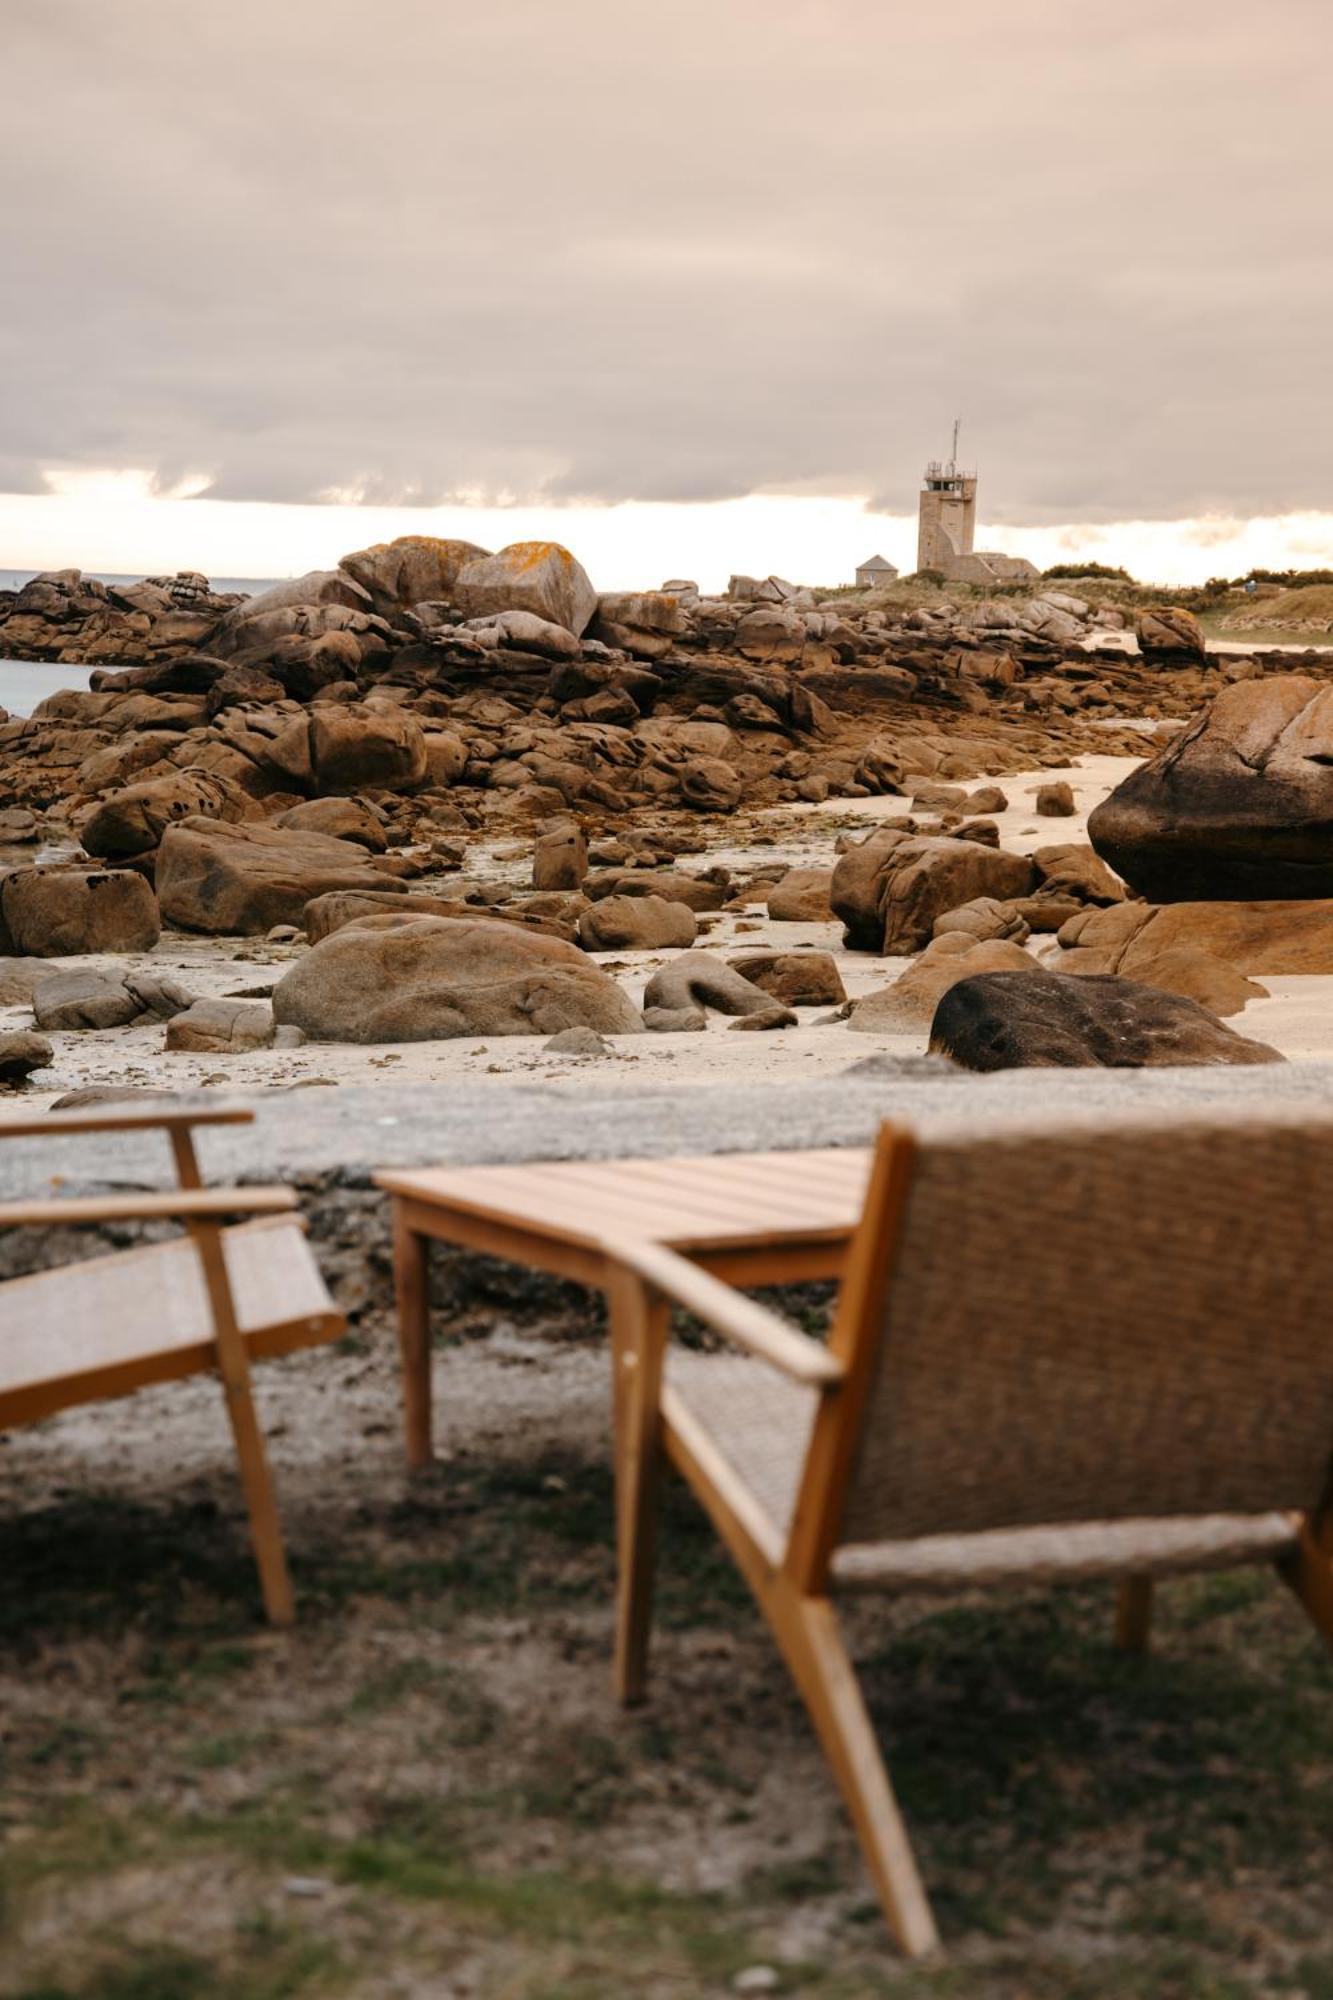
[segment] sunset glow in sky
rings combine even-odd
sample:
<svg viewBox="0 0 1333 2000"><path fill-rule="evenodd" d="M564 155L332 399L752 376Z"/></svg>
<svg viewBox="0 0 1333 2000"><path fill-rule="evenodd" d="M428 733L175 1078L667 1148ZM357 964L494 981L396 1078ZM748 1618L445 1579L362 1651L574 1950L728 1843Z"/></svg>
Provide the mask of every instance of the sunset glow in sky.
<svg viewBox="0 0 1333 2000"><path fill-rule="evenodd" d="M401 508L218 501L154 494L148 474L63 475L44 495L0 495L0 567L40 570L76 563L89 571L138 574L198 568L215 577L282 577L331 566L347 551L409 532L457 536L493 549L521 539L563 540L577 554L600 589L654 587L670 577L691 576L706 590L723 588L731 572L773 574L827 586L851 582L856 564L879 552L908 574L916 565L916 516L868 512L862 499L760 495L711 503L623 503L614 506ZM978 543L1027 556L1042 569L1067 560L1095 560L1122 566L1146 582L1185 583L1262 568L1333 567L1333 514L1308 513L1289 516L1105 523L1081 527L1013 527L984 520Z"/></svg>

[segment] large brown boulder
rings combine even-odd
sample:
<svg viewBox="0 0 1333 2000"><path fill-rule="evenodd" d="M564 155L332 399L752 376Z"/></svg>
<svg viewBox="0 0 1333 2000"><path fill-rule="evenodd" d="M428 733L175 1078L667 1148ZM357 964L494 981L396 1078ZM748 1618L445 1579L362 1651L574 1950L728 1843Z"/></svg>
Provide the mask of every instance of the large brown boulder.
<svg viewBox="0 0 1333 2000"><path fill-rule="evenodd" d="M510 545L494 555L475 558L458 570L453 593L456 602L469 616L478 617L509 610L527 611L581 636L597 610L597 594L583 568L566 548L553 542L535 541Z"/></svg>
<svg viewBox="0 0 1333 2000"><path fill-rule="evenodd" d="M698 931L694 913L686 904L654 895L631 896L618 894L593 903L579 916L578 940L586 951L626 950L654 950L692 946Z"/></svg>
<svg viewBox="0 0 1333 2000"><path fill-rule="evenodd" d="M335 605L352 610L370 609L368 594L341 566L336 569L310 572L275 584L240 603L228 623L233 625L277 610L317 605Z"/></svg>
<svg viewBox="0 0 1333 2000"><path fill-rule="evenodd" d="M468 760L468 750L462 739L453 732L436 730L425 733L424 742L426 767L425 780L430 786L446 788L456 783L462 775Z"/></svg>
<svg viewBox="0 0 1333 2000"><path fill-rule="evenodd" d="M382 891L332 891L314 898L306 907L302 920L307 939L313 944L349 924L374 916L386 916L397 922L415 921L421 916L476 923L483 915L486 920L511 924L532 933L574 942L578 919L524 907L480 911L475 904L433 896L394 893L388 883Z"/></svg>
<svg viewBox="0 0 1333 2000"><path fill-rule="evenodd" d="M1135 630L1141 652L1148 658L1173 658L1203 661L1206 648L1203 631L1194 615L1188 611L1178 607L1155 607L1142 610L1135 619Z"/></svg>
<svg viewBox="0 0 1333 2000"><path fill-rule="evenodd" d="M607 897L657 897L686 905L697 913L721 910L727 898L727 887L723 882L670 869L637 869L612 867L598 870L586 876L581 885L583 894L595 902Z"/></svg>
<svg viewBox="0 0 1333 2000"><path fill-rule="evenodd" d="M1057 937L1064 950L1058 969L1065 974L1118 974L1195 999L1220 1016L1239 1012L1252 999L1265 996L1267 989L1250 981L1226 956L1211 949L1206 923L1192 927L1171 922L1159 931L1155 919L1160 915L1172 917L1182 910L1197 912L1237 907L1230 905L1177 905L1159 913L1144 903L1127 903L1113 908L1084 912L1063 924Z"/></svg>
<svg viewBox="0 0 1333 2000"><path fill-rule="evenodd" d="M1118 874L1151 902L1333 898L1333 689L1306 676L1284 675L1241 681L1226 689L1165 750L1130 774L1089 816L1088 833L1094 847Z"/></svg>
<svg viewBox="0 0 1333 2000"><path fill-rule="evenodd" d="M262 1002L233 998L197 999L191 1006L175 1015L168 1024L165 1045L167 1051L203 1053L241 1053L271 1046L274 1039L274 1022L270 1007Z"/></svg>
<svg viewBox="0 0 1333 2000"><path fill-rule="evenodd" d="M1038 878L1029 859L972 840L913 835L891 828L881 830L841 856L834 870L830 898L834 914L843 921L847 946L889 955L910 955L930 941L936 917L983 896L1003 900L1030 894Z"/></svg>
<svg viewBox="0 0 1333 2000"><path fill-rule="evenodd" d="M698 1025L703 1025L704 1009L711 1009L736 1018L759 1018L786 1011L768 992L707 950L683 951L655 973L649 981L644 994L645 1015L682 1017L696 1015Z"/></svg>
<svg viewBox="0 0 1333 2000"><path fill-rule="evenodd" d="M833 954L821 951L794 952L766 951L734 958L729 961L730 969L786 1007L842 1005L848 998Z"/></svg>
<svg viewBox="0 0 1333 2000"><path fill-rule="evenodd" d="M272 822L275 827L320 833L336 839L349 841L371 852L382 853L387 850L388 842L383 816L364 800L338 797L324 797L305 801L279 814Z"/></svg>
<svg viewBox="0 0 1333 2000"><path fill-rule="evenodd" d="M408 535L343 556L338 567L368 594L376 613L390 620L424 602L452 603L457 576L466 563L486 557L487 552L472 542L426 536Z"/></svg>
<svg viewBox="0 0 1333 2000"><path fill-rule="evenodd" d="M785 922L817 922L830 920L833 914L830 902L832 870L792 868L768 891L768 912L771 920Z"/></svg>
<svg viewBox="0 0 1333 2000"><path fill-rule="evenodd" d="M957 982L941 999L931 1026L929 1049L975 1071L993 1071L1027 1066L1132 1068L1182 1065L1263 1064L1285 1060L1276 1049L1237 1034L1200 1004L1187 998L1114 976L1069 977L1055 972L993 972Z"/></svg>
<svg viewBox="0 0 1333 2000"><path fill-rule="evenodd" d="M638 1033L643 1025L633 1005L613 979L590 962L576 947L486 920L463 922L427 918L399 926L349 925L315 946L279 981L273 996L274 1018L281 1025L294 1025L314 1040L367 1043L447 1039L467 1035L554 1034L570 1027L588 1027L604 1034Z"/></svg>
<svg viewBox="0 0 1333 2000"><path fill-rule="evenodd" d="M143 1009L122 980L82 967L60 972L42 982L33 996L33 1015L37 1028L48 1031L64 1031L114 1028L136 1021Z"/></svg>
<svg viewBox="0 0 1333 2000"><path fill-rule="evenodd" d="M764 606L746 614L738 623L735 635L735 648L747 658L773 665L794 665L801 660L806 645L806 626L800 614L780 606Z"/></svg>
<svg viewBox="0 0 1333 2000"><path fill-rule="evenodd" d="M1071 968L1099 971L1122 970L1132 974L1142 957L1169 949L1189 948L1208 951L1250 976L1324 975L1333 973L1333 900L1181 903L1155 907L1144 902L1081 913L1061 928L1058 942L1066 948Z"/></svg>
<svg viewBox="0 0 1333 2000"><path fill-rule="evenodd" d="M538 831L534 844L533 885L538 891L578 890L586 875L588 867L587 844L578 822L567 816L550 821Z"/></svg>
<svg viewBox="0 0 1333 2000"><path fill-rule="evenodd" d="M39 985L57 973L59 968L50 962L37 958L0 957L0 1006L13 1006L31 1003Z"/></svg>
<svg viewBox="0 0 1333 2000"><path fill-rule="evenodd" d="M256 804L244 791L225 777L188 767L171 776L154 779L116 791L96 805L80 830L81 843L88 853L104 859L127 859L149 854L158 846L166 827L189 816L237 822L259 816Z"/></svg>
<svg viewBox="0 0 1333 2000"><path fill-rule="evenodd" d="M101 953L150 951L159 939L161 926L157 900L145 877L131 870L94 869L57 864L20 869L6 876L0 889L0 910L15 951L26 955L56 957Z"/></svg>
<svg viewBox="0 0 1333 2000"><path fill-rule="evenodd" d="M414 788L426 781L427 757L424 734L413 716L391 704L380 707L358 704L318 703L309 710L310 762L316 788L323 794L344 794L369 788L395 791Z"/></svg>
<svg viewBox="0 0 1333 2000"><path fill-rule="evenodd" d="M742 779L733 766L721 758L702 757L689 760L679 769L679 782L682 803L696 810L712 812L731 812L740 802L743 791Z"/></svg>
<svg viewBox="0 0 1333 2000"><path fill-rule="evenodd" d="M1116 904L1125 901L1125 888L1088 843L1063 843L1039 848L1031 857L1040 882L1039 893L1053 897L1071 897L1080 901L1097 904Z"/></svg>
<svg viewBox="0 0 1333 2000"><path fill-rule="evenodd" d="M668 592L620 592L600 595L591 634L606 644L645 659L659 659L671 650L675 637L687 631L687 619L680 597Z"/></svg>
<svg viewBox="0 0 1333 2000"><path fill-rule="evenodd" d="M156 882L163 918L180 928L220 935L260 935L279 924L300 924L307 903L328 891L358 889L394 893L393 880L371 866L362 847L323 834L263 824L227 824L193 818L172 826L165 833L157 855Z"/></svg>
<svg viewBox="0 0 1333 2000"><path fill-rule="evenodd" d="M1060 971L1097 973L1113 972L1191 995L1221 1015L1234 1012L1267 990L1252 982L1255 975L1333 974L1333 901L1181 903L1158 908L1140 902L1081 914L1062 926L1058 940L1064 948Z"/></svg>

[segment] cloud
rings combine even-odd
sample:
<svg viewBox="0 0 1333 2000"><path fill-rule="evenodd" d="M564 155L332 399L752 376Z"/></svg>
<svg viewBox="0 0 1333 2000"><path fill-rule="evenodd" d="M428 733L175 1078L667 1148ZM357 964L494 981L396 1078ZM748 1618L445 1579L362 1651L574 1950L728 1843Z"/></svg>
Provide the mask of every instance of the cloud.
<svg viewBox="0 0 1333 2000"><path fill-rule="evenodd" d="M9 197L0 336L0 489L36 492L49 472L145 467L164 491L200 475L216 498L296 502L353 494L378 504L716 500L755 492L862 493L901 513L961 410L966 455L980 463L984 512L1016 524L1285 512L1329 504L1333 432L1324 349L1333 282L1324 253L1333 135L1322 101L1333 30L1321 0L1204 0L986 4L965 0L926 16L876 0L683 0L666 13L609 0L495 0L484 10L400 0L235 0L223 10L159 0L9 0L0 167Z"/></svg>

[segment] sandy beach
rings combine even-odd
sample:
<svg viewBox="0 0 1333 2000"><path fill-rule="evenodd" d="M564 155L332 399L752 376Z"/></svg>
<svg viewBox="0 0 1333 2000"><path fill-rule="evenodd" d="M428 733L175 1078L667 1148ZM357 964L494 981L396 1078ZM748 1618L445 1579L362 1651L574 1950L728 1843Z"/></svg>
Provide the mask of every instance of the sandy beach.
<svg viewBox="0 0 1333 2000"><path fill-rule="evenodd" d="M311 1043L298 1049L203 1055L164 1051L162 1024L50 1034L56 1060L32 1079L25 1100L45 1106L72 1090L129 1085L158 1090L358 1085L373 1082L570 1084L594 1079L600 1089L796 1083L835 1075L877 1050L901 1057L925 1052L927 1027L886 1034L851 1030L826 1007L797 1008L799 1026L764 1034L736 1033L725 1019L710 1014L706 1031L613 1037L607 1056L579 1058L545 1052L540 1036L505 1036L378 1045ZM839 837L854 839L912 812L910 798L892 795L736 815L733 838L683 858L689 872L720 864L737 872L779 862L795 867L831 867ZM995 819L1003 847L1024 854L1057 842L1085 840L1087 813L1136 765L1134 758L1088 756L1066 766L996 775L1010 803ZM203 938L168 932L150 954L78 957L64 962L119 974L145 969L172 975L200 997L264 999L305 947L248 939ZM893 982L913 961L845 949L839 922L776 923L759 900L744 911L703 915L697 947L729 961L761 948L830 953L852 1001ZM1265 977L1270 997L1252 1002L1229 1025L1297 1061L1333 1061L1333 977ZM531 886L528 849L510 837L474 844L468 855L467 885L501 883L516 893ZM638 1004L648 980L673 954L623 951L593 954ZM1038 785L1068 781L1079 809L1073 817L1043 818L1032 807ZM1058 964L1061 953L1052 937L1034 937L1028 948L1038 964ZM460 877L423 878L414 888L457 896ZM21 1004L0 1012L0 1029L28 1026L32 1011Z"/></svg>

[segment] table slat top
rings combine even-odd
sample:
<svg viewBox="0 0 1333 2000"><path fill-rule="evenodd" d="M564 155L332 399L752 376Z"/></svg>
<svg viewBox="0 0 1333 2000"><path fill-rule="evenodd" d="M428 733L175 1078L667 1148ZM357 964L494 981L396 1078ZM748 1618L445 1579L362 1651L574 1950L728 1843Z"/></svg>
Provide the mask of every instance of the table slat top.
<svg viewBox="0 0 1333 2000"><path fill-rule="evenodd" d="M860 1215L872 1157L868 1149L832 1148L805 1151L588 1161L542 1162L497 1166L382 1171L374 1179L388 1193L445 1211L481 1218L533 1234L592 1248L616 1235L653 1241L684 1250L731 1249L750 1245L837 1240L849 1235Z"/></svg>

